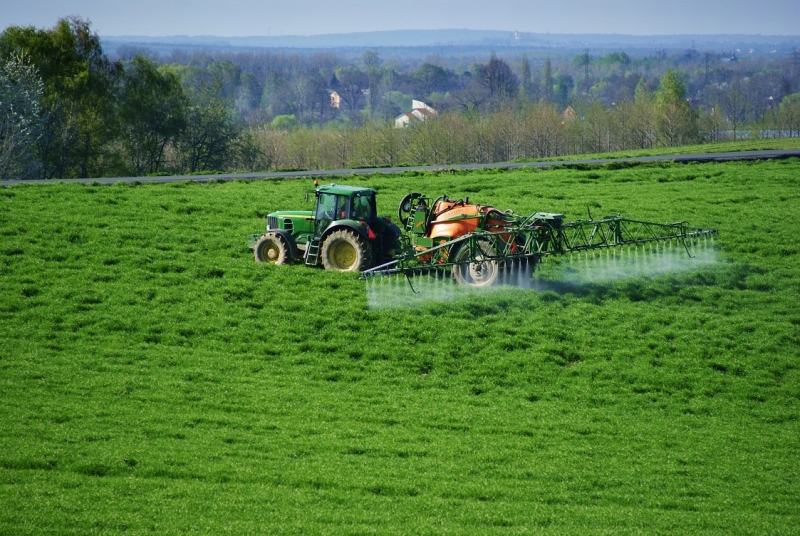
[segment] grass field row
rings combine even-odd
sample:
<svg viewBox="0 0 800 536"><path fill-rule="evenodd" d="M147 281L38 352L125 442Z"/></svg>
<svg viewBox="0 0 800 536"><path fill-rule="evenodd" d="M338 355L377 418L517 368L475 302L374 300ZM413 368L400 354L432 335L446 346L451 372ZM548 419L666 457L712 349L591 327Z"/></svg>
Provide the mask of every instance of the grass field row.
<svg viewBox="0 0 800 536"><path fill-rule="evenodd" d="M621 168L559 169L353 177L339 182L370 186L379 192L379 213L394 216L401 197L411 191L460 196L524 214L535 211L563 212L571 219L617 214L657 222L678 221L719 229L712 260L672 271L551 286L543 290L501 289L415 305L369 309L366 285L355 276L301 267L254 264L245 236L263 229L265 215L272 210L303 208L311 180L94 186L75 184L26 185L0 189L0 534L216 533L464 534L548 533L557 534L693 533L797 534L800 491L800 244L800 160L778 162L639 165Z"/></svg>

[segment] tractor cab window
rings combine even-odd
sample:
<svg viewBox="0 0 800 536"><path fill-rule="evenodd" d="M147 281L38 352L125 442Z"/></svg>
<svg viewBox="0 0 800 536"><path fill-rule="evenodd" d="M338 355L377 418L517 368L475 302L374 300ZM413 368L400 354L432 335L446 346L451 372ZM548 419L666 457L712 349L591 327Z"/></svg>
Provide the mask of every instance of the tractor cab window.
<svg viewBox="0 0 800 536"><path fill-rule="evenodd" d="M333 221L347 218L350 210L349 197L326 193L320 193L318 199L315 219L317 234L321 233Z"/></svg>
<svg viewBox="0 0 800 536"><path fill-rule="evenodd" d="M320 233L335 219L337 196L330 194L320 193L318 195L315 219L317 235Z"/></svg>
<svg viewBox="0 0 800 536"><path fill-rule="evenodd" d="M356 196L353 200L353 214L352 219L369 221L374 219L375 215L375 207L374 196L370 195L366 195L364 196Z"/></svg>
<svg viewBox="0 0 800 536"><path fill-rule="evenodd" d="M331 220L334 218L336 207L337 195L321 193L318 198L316 218L321 219L325 218Z"/></svg>

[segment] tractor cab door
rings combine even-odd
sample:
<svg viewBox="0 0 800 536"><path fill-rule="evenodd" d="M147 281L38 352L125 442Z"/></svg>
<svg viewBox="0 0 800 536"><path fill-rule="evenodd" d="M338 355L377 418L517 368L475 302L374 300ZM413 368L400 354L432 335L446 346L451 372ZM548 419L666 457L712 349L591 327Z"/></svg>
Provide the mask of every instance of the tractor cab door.
<svg viewBox="0 0 800 536"><path fill-rule="evenodd" d="M317 204L315 218L315 223L314 238L319 238L328 226L334 221L349 218L350 209L350 197L326 193L319 193L317 199Z"/></svg>

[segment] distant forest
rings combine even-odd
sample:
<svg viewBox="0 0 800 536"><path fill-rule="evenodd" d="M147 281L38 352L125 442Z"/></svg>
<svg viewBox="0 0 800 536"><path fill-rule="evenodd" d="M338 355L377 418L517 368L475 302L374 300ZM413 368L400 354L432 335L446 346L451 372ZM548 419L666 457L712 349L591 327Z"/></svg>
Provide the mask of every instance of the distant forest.
<svg viewBox="0 0 800 536"><path fill-rule="evenodd" d="M784 46L764 54L735 49L713 52L693 47L653 50L634 45L628 50L547 47L535 42L476 46L296 50L255 48L234 51L226 47L154 47L115 43L110 54L88 22L74 17L59 20L53 28L7 27L0 35L0 176L4 178L62 178L431 164L478 163L752 138L800 136L800 51ZM396 128L395 117L412 110L412 101L422 101L437 113L410 117L406 127Z"/></svg>

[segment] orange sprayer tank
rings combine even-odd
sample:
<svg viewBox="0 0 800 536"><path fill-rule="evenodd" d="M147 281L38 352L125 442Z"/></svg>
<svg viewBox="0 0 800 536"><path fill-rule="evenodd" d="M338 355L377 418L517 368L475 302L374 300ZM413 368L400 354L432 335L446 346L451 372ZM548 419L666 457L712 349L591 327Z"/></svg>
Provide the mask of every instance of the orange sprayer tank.
<svg viewBox="0 0 800 536"><path fill-rule="evenodd" d="M452 240L477 230L483 230L494 232L501 230L507 226L502 213L493 207L466 203L462 201L449 200L445 198L437 202L433 208L434 217L431 223L428 235L432 238L444 238ZM481 221L486 217L484 227L480 227Z"/></svg>

